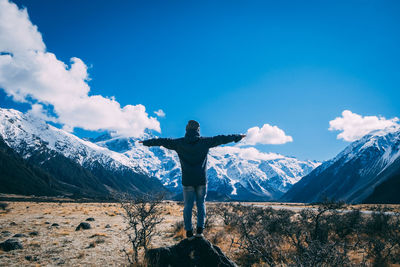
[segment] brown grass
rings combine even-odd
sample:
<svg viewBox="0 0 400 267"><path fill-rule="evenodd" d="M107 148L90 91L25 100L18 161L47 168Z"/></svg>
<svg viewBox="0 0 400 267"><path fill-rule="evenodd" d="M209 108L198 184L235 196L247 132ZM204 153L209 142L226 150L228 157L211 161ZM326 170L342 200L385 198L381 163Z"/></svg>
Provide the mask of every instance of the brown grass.
<svg viewBox="0 0 400 267"><path fill-rule="evenodd" d="M53 266L59 263L52 259L63 258L65 266L90 265L100 266L106 262L111 265L122 266L128 264L122 249L130 250L130 245L123 231L126 225L121 215L121 210L117 203L61 203L12 202L8 202L7 212L0 211L2 231L9 231L13 234L24 233L28 237L21 239L24 249L8 253L0 251L2 255L8 256L1 258L1 265L10 266L23 266L27 264L26 255L39 255L37 263L46 266ZM152 243L152 247L166 246L175 244L187 236L182 221L183 204L171 201L165 201L163 205L165 221L158 227L160 232ZM210 229L206 229L204 233L207 239L219 246L231 259L238 250L237 239L234 228L230 226L224 226L221 219L217 219ZM75 231L75 227L81 222L85 221L88 217L94 217L96 221L90 223L93 229L87 230ZM256 203L260 205L270 206L274 205L287 206L291 205L287 203ZM400 205L384 205L388 209L395 211L400 211ZM378 205L356 205L364 209L377 209ZM207 207L212 207L222 204L208 202ZM28 236L33 231L39 231L39 236ZM61 230L50 226L54 223L59 223ZM296 207L304 207L304 204L291 204ZM0 242L4 241L7 237L0 236ZM105 224L110 224L111 228L104 229ZM38 254L40 250L47 253ZM9 225L14 221L17 225ZM232 245L231 239L235 240ZM346 207L350 209L355 206ZM96 249L85 249L89 247ZM66 216L63 220L61 216Z"/></svg>

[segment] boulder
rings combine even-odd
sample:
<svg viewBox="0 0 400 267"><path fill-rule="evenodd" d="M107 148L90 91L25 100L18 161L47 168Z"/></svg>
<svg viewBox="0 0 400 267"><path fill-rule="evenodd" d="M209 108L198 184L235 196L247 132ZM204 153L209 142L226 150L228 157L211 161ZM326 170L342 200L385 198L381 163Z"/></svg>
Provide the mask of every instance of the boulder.
<svg viewBox="0 0 400 267"><path fill-rule="evenodd" d="M89 223L85 222L81 222L76 228L76 231L80 231L78 230L82 229L84 230L91 229L91 225Z"/></svg>
<svg viewBox="0 0 400 267"><path fill-rule="evenodd" d="M37 231L33 231L28 234L31 236L38 236L39 233Z"/></svg>
<svg viewBox="0 0 400 267"><path fill-rule="evenodd" d="M175 267L186 266L209 267L215 266L226 267L238 266L223 254L220 248L212 244L203 238L196 238L190 241L186 238L176 245L169 247L165 247L148 250L145 256L145 260L148 266L153 267L161 267L168 266Z"/></svg>
<svg viewBox="0 0 400 267"><path fill-rule="evenodd" d="M27 237L28 236L22 233L18 233L13 236L15 238L23 237Z"/></svg>
<svg viewBox="0 0 400 267"><path fill-rule="evenodd" d="M23 249L23 247L19 240L17 239L7 239L7 240L1 243L0 244L0 249L7 252L8 251L19 249Z"/></svg>

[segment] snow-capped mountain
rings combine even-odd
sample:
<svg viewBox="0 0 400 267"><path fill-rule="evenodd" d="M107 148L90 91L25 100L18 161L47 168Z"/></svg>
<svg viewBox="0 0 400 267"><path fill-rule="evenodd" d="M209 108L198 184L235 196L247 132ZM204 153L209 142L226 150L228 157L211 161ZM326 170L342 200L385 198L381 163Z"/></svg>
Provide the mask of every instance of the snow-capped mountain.
<svg viewBox="0 0 400 267"><path fill-rule="evenodd" d="M310 161L304 161L272 153L262 153L254 148L242 148L226 146L211 149L209 154L208 163L208 185L209 191L215 191L232 199L249 200L270 200L277 199L302 177L319 165L321 163ZM109 135L105 135L93 140L98 145L123 154L139 165L142 169L147 170L147 175L156 177L171 191L177 193L181 191L181 175L179 159L176 153L162 147L146 147L138 143L136 139L130 138L112 137ZM150 138L153 136L149 135L146 137Z"/></svg>
<svg viewBox="0 0 400 267"><path fill-rule="evenodd" d="M61 182L81 188L90 188L92 184L97 184L97 189L92 188L92 192L106 192L112 189L119 191L144 191L159 188L155 180L169 190L175 193L181 192L181 176L179 160L175 152L166 149L162 147L146 147L138 143L138 139L130 138L114 137L108 134L94 139L83 140L74 135L50 125L39 119L12 109L0 109L0 135L6 144L25 159L44 168L55 177L61 176ZM243 148L226 146L211 149L208 161L208 181L209 191L215 191L232 199L249 200L273 200L278 198L302 177L318 166L318 162L300 160L272 153L262 153L254 148ZM79 165L85 170L77 170L72 173L83 172L73 177L79 177L80 184L76 184L70 173L65 174L64 169L78 169ZM69 168L57 168L61 160L67 164ZM146 134L145 138L152 138L152 134Z"/></svg>
<svg viewBox="0 0 400 267"><path fill-rule="evenodd" d="M393 126L382 130L374 131L349 145L333 159L324 163L302 179L283 196L281 200L299 202L311 202L320 201L326 197L332 199L355 203L363 202L367 198L373 193L374 189L387 179L389 175L383 175L397 166L400 159L400 126Z"/></svg>
<svg viewBox="0 0 400 267"><path fill-rule="evenodd" d="M12 109L0 109L0 136L8 146L29 163L39 167L46 171L55 179L64 183L66 187L75 188L72 193L78 195L80 191L84 192L83 196L105 196L111 191L145 192L155 190L163 190L162 186L157 179L148 177L135 161L131 160L122 154L115 152L79 138L67 132L48 124L41 120Z"/></svg>

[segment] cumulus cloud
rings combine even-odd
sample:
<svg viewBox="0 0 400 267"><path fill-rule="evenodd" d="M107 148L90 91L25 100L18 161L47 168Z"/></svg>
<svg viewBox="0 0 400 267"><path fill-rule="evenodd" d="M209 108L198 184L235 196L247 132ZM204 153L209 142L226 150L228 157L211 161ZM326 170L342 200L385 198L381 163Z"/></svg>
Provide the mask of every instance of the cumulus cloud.
<svg viewBox="0 0 400 267"><path fill-rule="evenodd" d="M284 131L276 126L273 126L268 124L264 124L261 128L257 127L253 127L247 130L246 137L238 145L245 145L268 144L284 144L288 142L293 142L293 137L286 135Z"/></svg>
<svg viewBox="0 0 400 267"><path fill-rule="evenodd" d="M165 112L161 109L157 110L159 111L154 111L155 114L159 117L165 117L166 116Z"/></svg>
<svg viewBox="0 0 400 267"><path fill-rule="evenodd" d="M219 155L224 154L236 154L241 158L243 158L247 160L272 160L281 158L285 158L282 155L274 153L267 153L261 152L255 148L253 147L249 147L243 148L232 146L224 146L220 147L215 147L211 153L219 153Z"/></svg>
<svg viewBox="0 0 400 267"><path fill-rule="evenodd" d="M36 26L31 23L26 9L20 9L14 4L6 0L0 0L0 87L16 101L29 103L33 105L30 113L39 117L62 124L63 128L71 131L76 127L88 130L110 130L122 135L133 136L140 136L146 128L160 132L160 125L157 119L148 115L143 105L127 105L123 107L113 98L109 98L98 95L90 95L90 87L87 82L89 78L86 65L80 58L72 57L69 65L57 59L56 55L47 51L41 35ZM51 113L48 112L47 107L51 107Z"/></svg>
<svg viewBox="0 0 400 267"><path fill-rule="evenodd" d="M362 116L358 114L352 112L348 110L344 110L342 113L342 117L338 117L333 120L329 122L330 127L329 128L330 131L342 131L337 136L338 139L342 139L346 141L351 142L359 139L370 132L374 130L379 130L384 129L388 127L398 126L399 119L396 117L391 119L387 119L383 117L379 116Z"/></svg>

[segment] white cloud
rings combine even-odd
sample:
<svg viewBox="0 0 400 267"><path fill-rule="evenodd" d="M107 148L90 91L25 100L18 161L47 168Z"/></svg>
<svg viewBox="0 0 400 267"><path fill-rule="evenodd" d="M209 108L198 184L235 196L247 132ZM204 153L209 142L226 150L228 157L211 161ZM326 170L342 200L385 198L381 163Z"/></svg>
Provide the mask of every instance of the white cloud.
<svg viewBox="0 0 400 267"><path fill-rule="evenodd" d="M63 128L69 130L78 127L88 130L110 130L122 135L133 136L140 136L146 128L160 132L160 125L157 119L148 115L143 105L127 105L123 107L113 98L107 98L100 95L89 95L90 88L87 82L89 78L86 64L80 59L73 56L69 65L57 59L55 55L47 51L40 32L38 32L37 27L30 22L26 9L19 10L16 5L5 0L0 0L0 87L16 101L31 103L33 108L29 113L63 124ZM57 115L51 118L45 108L49 106L53 107L52 111Z"/></svg>
<svg viewBox="0 0 400 267"><path fill-rule="evenodd" d="M284 131L276 126L272 126L268 124L264 124L261 128L257 127L253 127L247 130L246 137L238 145L245 145L268 144L284 144L288 142L292 142L293 140L292 136L287 136Z"/></svg>
<svg viewBox="0 0 400 267"><path fill-rule="evenodd" d="M157 110L159 111L154 111L155 114L159 117L165 117L166 116L165 112L161 109Z"/></svg>
<svg viewBox="0 0 400 267"><path fill-rule="evenodd" d="M236 154L241 158L248 160L272 160L281 158L285 158L283 156L275 153L265 153L261 152L255 148L253 147L242 148L233 146L224 146L220 147L216 147L212 150L220 154ZM210 152L213 153L215 152Z"/></svg>
<svg viewBox="0 0 400 267"><path fill-rule="evenodd" d="M343 140L351 142L359 139L370 132L374 130L379 130L384 129L388 127L397 126L399 119L396 117L391 119L387 119L383 117L371 116L362 116L347 110L342 111L342 117L338 117L333 120L329 122L330 127L329 128L330 131L342 131L337 136L338 139L343 139Z"/></svg>

